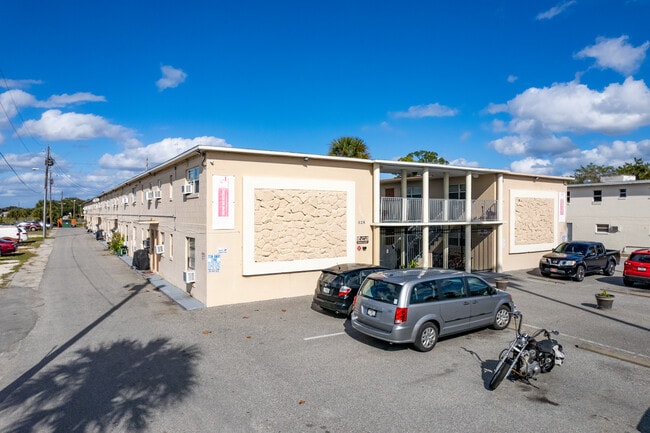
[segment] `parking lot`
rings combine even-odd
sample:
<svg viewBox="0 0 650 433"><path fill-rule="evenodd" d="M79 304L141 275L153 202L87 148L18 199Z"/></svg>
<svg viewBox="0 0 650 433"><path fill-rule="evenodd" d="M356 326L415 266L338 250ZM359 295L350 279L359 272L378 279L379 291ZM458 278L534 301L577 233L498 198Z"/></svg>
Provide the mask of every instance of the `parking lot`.
<svg viewBox="0 0 650 433"><path fill-rule="evenodd" d="M507 346L515 332L486 329L442 339L430 353L420 353L407 346L390 345L355 333L347 319L311 308L311 296L190 311L183 311L115 257L105 253L96 242L77 230L59 233L45 274L46 280L27 307L39 317L29 335L0 354L0 431L70 431L72 425L79 431L308 432L387 432L532 430L542 432L650 432L650 348L649 289L623 287L619 272L613 277L590 275L582 283L542 278L534 271L521 271L510 274L508 288L528 327L558 328L566 356L565 364L529 384L506 381L493 393L486 388L500 351ZM616 295L612 311L596 310L594 294L604 287Z"/></svg>

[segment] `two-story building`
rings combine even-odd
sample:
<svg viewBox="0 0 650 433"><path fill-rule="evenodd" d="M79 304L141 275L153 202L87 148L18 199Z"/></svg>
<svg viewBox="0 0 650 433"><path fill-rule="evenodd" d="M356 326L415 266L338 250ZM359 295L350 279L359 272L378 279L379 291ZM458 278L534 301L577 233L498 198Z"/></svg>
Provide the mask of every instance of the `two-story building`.
<svg viewBox="0 0 650 433"><path fill-rule="evenodd" d="M624 255L639 247L650 247L650 218L650 180L637 181L634 176L626 175L614 176L602 177L598 183L572 184L567 187L567 221L568 239L573 240L595 240L603 242L607 248L620 249Z"/></svg>
<svg viewBox="0 0 650 433"><path fill-rule="evenodd" d="M209 306L312 294L320 269L341 263L352 262L384 264L394 267L416 266L502 271L536 267L540 252L551 248L567 235L565 212L566 183L570 178L529 175L498 170L420 163L355 159L306 154L259 151L200 145L107 190L83 208L90 229L123 234L130 256L137 250L148 250L152 270Z"/></svg>

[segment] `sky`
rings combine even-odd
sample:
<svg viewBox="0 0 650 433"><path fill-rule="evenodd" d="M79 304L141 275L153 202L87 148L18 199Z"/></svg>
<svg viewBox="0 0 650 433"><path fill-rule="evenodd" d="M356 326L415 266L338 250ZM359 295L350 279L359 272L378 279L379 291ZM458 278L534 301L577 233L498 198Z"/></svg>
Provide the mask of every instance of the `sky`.
<svg viewBox="0 0 650 433"><path fill-rule="evenodd" d="M54 158L52 196L88 199L198 144L327 155L331 141L347 135L364 139L372 159L393 160L419 150L433 151L455 165L564 176L587 164L620 166L637 158L650 162L650 59L650 0L424 0L232 1L208 0L19 1L4 2L0 60L0 206L34 207L43 196L47 147Z"/></svg>

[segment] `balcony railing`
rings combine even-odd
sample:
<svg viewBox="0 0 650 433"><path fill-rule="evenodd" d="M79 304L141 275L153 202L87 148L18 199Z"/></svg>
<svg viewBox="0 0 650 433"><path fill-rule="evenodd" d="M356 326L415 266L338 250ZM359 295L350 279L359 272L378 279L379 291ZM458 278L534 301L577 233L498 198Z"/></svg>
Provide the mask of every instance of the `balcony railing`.
<svg viewBox="0 0 650 433"><path fill-rule="evenodd" d="M380 203L380 223L397 223L401 222L412 223L422 222L422 198L385 197L382 197ZM429 199L429 222L461 222L466 221L466 217L465 200L452 199L448 200L440 199ZM498 221L497 208L498 200L472 200L471 211L471 221Z"/></svg>

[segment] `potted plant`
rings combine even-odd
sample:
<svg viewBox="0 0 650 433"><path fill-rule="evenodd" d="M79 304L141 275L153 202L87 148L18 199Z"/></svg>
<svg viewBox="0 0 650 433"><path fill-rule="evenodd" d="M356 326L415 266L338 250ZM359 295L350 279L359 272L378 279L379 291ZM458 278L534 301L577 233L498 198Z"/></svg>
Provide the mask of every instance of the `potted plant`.
<svg viewBox="0 0 650 433"><path fill-rule="evenodd" d="M595 295L597 303L597 309L611 309L615 296L607 292L605 288L600 292Z"/></svg>

